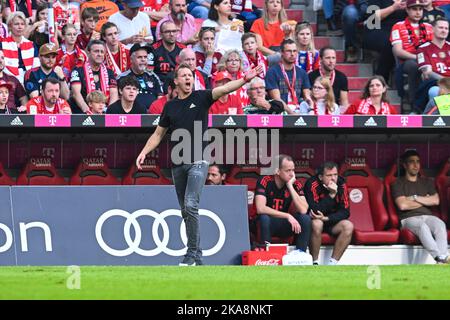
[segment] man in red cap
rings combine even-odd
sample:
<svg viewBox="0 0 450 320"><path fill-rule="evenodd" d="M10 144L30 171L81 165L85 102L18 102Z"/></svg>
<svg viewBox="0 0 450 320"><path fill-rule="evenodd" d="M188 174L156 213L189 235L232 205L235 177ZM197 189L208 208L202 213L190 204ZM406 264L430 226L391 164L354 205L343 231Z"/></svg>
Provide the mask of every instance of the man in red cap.
<svg viewBox="0 0 450 320"><path fill-rule="evenodd" d="M3 80L0 80L0 114L9 114L10 112L8 107L7 104L9 96L9 94L12 90L12 85L7 82Z"/></svg>
<svg viewBox="0 0 450 320"><path fill-rule="evenodd" d="M423 15L423 10L425 3L421 0L407 0L406 6L407 18L403 21L397 22L392 28L390 40L392 44L394 56L401 62L401 72L408 75L408 79L409 101L411 106L414 104L415 94L419 86L420 78L417 61L417 48L424 43L432 40L433 36L433 30L430 24L421 22Z"/></svg>
<svg viewBox="0 0 450 320"><path fill-rule="evenodd" d="M236 95L225 94L219 98L216 102L214 102L210 109L209 114L243 114L242 107L240 101ZM215 77L214 88L219 87L233 80L231 74L227 71L218 71Z"/></svg>

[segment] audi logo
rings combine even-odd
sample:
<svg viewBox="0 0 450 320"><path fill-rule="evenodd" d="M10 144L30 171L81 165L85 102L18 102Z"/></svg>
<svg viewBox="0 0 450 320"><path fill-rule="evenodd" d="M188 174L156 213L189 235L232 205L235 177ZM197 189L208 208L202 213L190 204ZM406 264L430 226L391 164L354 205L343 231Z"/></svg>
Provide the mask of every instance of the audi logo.
<svg viewBox="0 0 450 320"><path fill-rule="evenodd" d="M95 232L96 238L98 243L103 250L111 255L119 257L127 256L133 253L148 257L164 253L170 256L183 256L186 252L187 239L184 220L182 220L180 227L180 233L184 248L178 250L172 249L168 247L170 236L169 226L165 219L170 216L177 216L182 218L181 211L174 209L169 209L162 212L158 213L149 209L141 209L132 213L119 209L112 209L102 214L96 223ZM123 231L125 240L129 248L118 250L110 247L104 240L102 234L102 228L104 223L110 218L116 216L126 218ZM219 235L217 243L211 248L203 250L203 256L210 256L219 252L225 243L226 233L225 227L222 221L214 212L203 209L199 209L199 215L208 217L215 222L219 230ZM148 250L139 247L142 237L142 232L141 227L137 219L143 216L154 218L152 229L152 235L156 248ZM161 240L158 231L160 225L164 233ZM131 238L131 227L133 227L135 234L135 239Z"/></svg>

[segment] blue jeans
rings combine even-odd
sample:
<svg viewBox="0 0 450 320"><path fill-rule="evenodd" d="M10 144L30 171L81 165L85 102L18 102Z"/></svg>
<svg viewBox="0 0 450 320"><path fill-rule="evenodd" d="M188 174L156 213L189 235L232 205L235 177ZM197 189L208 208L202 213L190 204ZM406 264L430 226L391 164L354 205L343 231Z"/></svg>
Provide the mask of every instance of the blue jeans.
<svg viewBox="0 0 450 320"><path fill-rule="evenodd" d="M334 4L334 0L323 0L323 10L325 19L328 19L332 17L333 16Z"/></svg>
<svg viewBox="0 0 450 320"><path fill-rule="evenodd" d="M342 24L345 40L345 46L346 48L351 46L354 47L356 46L356 36L357 24L361 19L364 15L365 7L357 7L352 4L345 7L342 13Z"/></svg>
<svg viewBox="0 0 450 320"><path fill-rule="evenodd" d="M186 257L192 257L196 259L201 259L202 253L200 246L199 209L199 205L201 193L206 181L209 164L207 161L199 161L192 164L186 164L178 166L172 168L172 176L181 210L182 216L185 222L187 239L187 250Z"/></svg>
<svg viewBox="0 0 450 320"><path fill-rule="evenodd" d="M201 5L194 2L191 2L188 6L188 12L195 18L208 19L208 15L209 9L204 6Z"/></svg>
<svg viewBox="0 0 450 320"><path fill-rule="evenodd" d="M446 19L450 22L450 4L448 4L446 5L440 6L439 8L444 11Z"/></svg>
<svg viewBox="0 0 450 320"><path fill-rule="evenodd" d="M281 218L272 217L264 214L258 215L260 226L261 242L271 242L272 236L283 237L283 238L292 236L293 235L296 237L295 242L296 248L301 250L305 252L309 244L311 233L312 226L310 215L297 213L292 216L299 222L301 228L301 232L297 235L293 234L291 225L287 219Z"/></svg>

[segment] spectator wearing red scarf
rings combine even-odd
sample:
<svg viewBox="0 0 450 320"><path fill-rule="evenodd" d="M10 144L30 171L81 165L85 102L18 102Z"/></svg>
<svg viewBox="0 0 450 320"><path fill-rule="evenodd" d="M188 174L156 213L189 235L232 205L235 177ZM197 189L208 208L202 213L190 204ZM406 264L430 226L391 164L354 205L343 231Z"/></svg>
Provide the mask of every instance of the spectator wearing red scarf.
<svg viewBox="0 0 450 320"><path fill-rule="evenodd" d="M387 97L387 84L382 76L374 76L369 79L364 88L361 100L357 101L350 105L344 114L367 115L383 115L398 114L394 107L389 104Z"/></svg>
<svg viewBox="0 0 450 320"><path fill-rule="evenodd" d="M48 78L43 81L42 86L42 95L31 99L26 106L28 114L71 114L71 109L69 105L66 100L60 98L60 92L61 84L57 79L53 78Z"/></svg>
<svg viewBox="0 0 450 320"><path fill-rule="evenodd" d="M432 26L426 23L422 23L424 3L423 0L407 0L406 6L407 18L403 21L397 22L392 28L390 41L392 42L394 56L400 61L401 65L396 72L408 75L409 102L412 106L414 103L415 94L418 88L420 80L420 75L417 62L417 48L424 43L432 40L433 34ZM399 81L398 88L402 88L402 85ZM403 95L400 90L400 95Z"/></svg>

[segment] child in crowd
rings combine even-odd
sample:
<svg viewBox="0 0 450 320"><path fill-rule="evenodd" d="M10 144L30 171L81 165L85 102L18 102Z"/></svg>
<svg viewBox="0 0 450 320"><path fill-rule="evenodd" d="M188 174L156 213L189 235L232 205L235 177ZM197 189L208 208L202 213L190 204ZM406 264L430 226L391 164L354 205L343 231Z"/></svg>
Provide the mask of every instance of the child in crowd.
<svg viewBox="0 0 450 320"><path fill-rule="evenodd" d="M89 110L86 111L86 114L93 115L97 115L104 114L105 112L105 108L107 100L107 98L104 94L104 93L98 90L95 90L88 94L86 99L89 107Z"/></svg>

